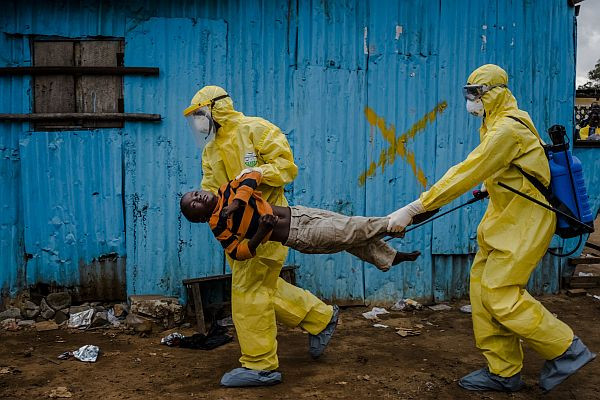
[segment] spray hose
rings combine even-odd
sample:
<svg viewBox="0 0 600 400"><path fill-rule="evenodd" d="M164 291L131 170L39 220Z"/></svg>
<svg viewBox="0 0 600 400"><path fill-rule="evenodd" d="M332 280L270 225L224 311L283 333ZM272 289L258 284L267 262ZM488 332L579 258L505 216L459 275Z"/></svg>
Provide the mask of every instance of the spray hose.
<svg viewBox="0 0 600 400"><path fill-rule="evenodd" d="M461 208L474 203L478 201L482 200L488 197L488 192L483 192L479 190L476 190L472 193L474 197L466 202L451 209L425 221L419 223L404 231L404 234L416 229L435 220L440 218ZM393 236L385 239L386 242L396 238Z"/></svg>

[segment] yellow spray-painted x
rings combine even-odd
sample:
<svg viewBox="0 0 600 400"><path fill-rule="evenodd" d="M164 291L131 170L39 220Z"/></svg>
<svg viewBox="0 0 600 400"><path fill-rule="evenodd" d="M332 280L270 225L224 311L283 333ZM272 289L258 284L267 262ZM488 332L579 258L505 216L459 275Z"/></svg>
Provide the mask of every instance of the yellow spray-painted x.
<svg viewBox="0 0 600 400"><path fill-rule="evenodd" d="M432 123L437 117L441 113L446 109L447 105L446 101L441 101L435 107L400 136L396 138L396 130L393 124L388 127L383 117L377 115L373 109L367 106L364 111L367 120L370 125L378 127L383 137L390 145L388 148L381 151L377 162L373 161L370 163L369 168L362 173L359 178L359 185L364 186L368 177L375 175L377 168L380 166L382 173L387 165L392 165L395 161L397 156L399 156L407 161L418 181L425 188L427 185L427 179L423 171L416 164L414 152L407 150L406 145L407 140L412 139L418 133L423 131L428 123Z"/></svg>

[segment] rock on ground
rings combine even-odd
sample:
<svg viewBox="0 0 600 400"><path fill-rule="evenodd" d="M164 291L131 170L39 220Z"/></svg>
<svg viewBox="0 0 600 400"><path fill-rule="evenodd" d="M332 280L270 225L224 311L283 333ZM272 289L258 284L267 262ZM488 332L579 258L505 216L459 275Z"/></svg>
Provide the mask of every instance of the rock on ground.
<svg viewBox="0 0 600 400"><path fill-rule="evenodd" d="M48 320L53 318L55 313L54 309L51 308L47 303L45 299L43 299L40 304L40 314L44 319Z"/></svg>
<svg viewBox="0 0 600 400"><path fill-rule="evenodd" d="M9 308L5 311L0 313L0 321L7 319L13 318L21 318L21 313L20 309L15 307L10 307L12 308Z"/></svg>
<svg viewBox="0 0 600 400"><path fill-rule="evenodd" d="M71 306L71 295L67 292L60 292L58 293L52 293L47 296L46 299L47 304L55 310L59 310Z"/></svg>

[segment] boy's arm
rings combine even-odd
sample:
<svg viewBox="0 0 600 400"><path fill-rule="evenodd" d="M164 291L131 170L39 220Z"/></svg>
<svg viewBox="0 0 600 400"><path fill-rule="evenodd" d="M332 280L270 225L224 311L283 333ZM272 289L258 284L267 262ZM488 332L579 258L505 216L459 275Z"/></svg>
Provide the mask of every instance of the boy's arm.
<svg viewBox="0 0 600 400"><path fill-rule="evenodd" d="M232 259L240 261L246 260L254 257L255 253L249 250L249 240L240 241L236 235L232 234L226 239L222 239L216 238L219 240L225 251Z"/></svg>
<svg viewBox="0 0 600 400"><path fill-rule="evenodd" d="M240 261L246 260L254 257L256 253L256 249L268 234L272 231L278 220L278 217L271 214L260 216L259 222L259 226L254 236L248 240L240 241L237 236L238 235L230 234L230 236L217 237L226 252L232 259Z"/></svg>
<svg viewBox="0 0 600 400"><path fill-rule="evenodd" d="M257 187L260 183L262 176L260 172L252 170L246 173L243 173L231 182L237 183L237 187L235 195L230 205L222 209L222 214L226 219L237 210L248 202Z"/></svg>
<svg viewBox="0 0 600 400"><path fill-rule="evenodd" d="M249 250L252 255L255 255L257 247L264 239L273 229L278 221L278 217L272 214L264 214L259 219L259 226L254 236L248 240L248 244L247 245Z"/></svg>

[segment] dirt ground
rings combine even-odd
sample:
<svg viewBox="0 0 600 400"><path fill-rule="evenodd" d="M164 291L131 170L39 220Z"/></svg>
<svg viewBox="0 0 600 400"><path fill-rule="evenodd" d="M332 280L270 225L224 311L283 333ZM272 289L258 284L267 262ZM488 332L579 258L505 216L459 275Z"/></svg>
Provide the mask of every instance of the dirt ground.
<svg viewBox="0 0 600 400"><path fill-rule="evenodd" d="M318 361L312 361L307 352L307 335L298 329L280 327L279 342L280 369L284 380L282 384L269 388L229 389L219 387L219 379L223 373L238 366L239 348L236 341L211 351L170 348L159 344L161 333L144 338L112 330L80 332L63 330L44 332L26 331L0 332L0 399L48 398L52 390L62 386L66 387L74 399L236 399L439 399L600 399L600 360L590 364L551 393L544 395L537 386L537 379L543 360L526 347L523 375L528 387L517 394L487 393L468 393L457 386L457 378L484 365L484 360L474 346L469 315L461 313L458 309L464 302L456 302L449 311L431 311L393 312L380 320L391 328L376 328L360 314L368 309L354 307L341 310L341 324L324 356ZM599 329L600 301L589 296L573 298L561 295L540 298L544 304L572 327L593 351L600 351L600 336ZM75 349L84 344L98 344L102 352L96 364L88 364L73 360L56 360L57 354ZM404 337L397 335L392 327L415 327L423 324L420 336ZM27 348L34 349L27 357Z"/></svg>

